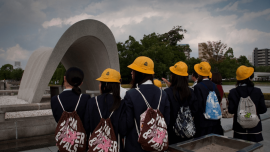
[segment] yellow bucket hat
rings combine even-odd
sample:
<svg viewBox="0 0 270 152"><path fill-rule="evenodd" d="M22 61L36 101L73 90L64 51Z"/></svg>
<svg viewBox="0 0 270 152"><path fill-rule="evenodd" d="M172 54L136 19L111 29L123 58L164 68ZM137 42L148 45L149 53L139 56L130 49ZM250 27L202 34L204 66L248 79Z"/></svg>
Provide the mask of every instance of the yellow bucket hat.
<svg viewBox="0 0 270 152"><path fill-rule="evenodd" d="M160 88L161 86L162 88L162 84L160 80L156 79L154 81L154 85Z"/></svg>
<svg viewBox="0 0 270 152"><path fill-rule="evenodd" d="M210 71L209 78L212 79L212 73Z"/></svg>
<svg viewBox="0 0 270 152"><path fill-rule="evenodd" d="M184 76L188 76L188 68L187 64L181 61L179 62L178 62L173 66L172 66L169 68L171 72L177 75Z"/></svg>
<svg viewBox="0 0 270 152"><path fill-rule="evenodd" d="M136 71L147 74L152 74L156 73L154 71L154 63L150 58L143 56L139 56L141 57L137 57L132 64L127 67L129 68Z"/></svg>
<svg viewBox="0 0 270 152"><path fill-rule="evenodd" d="M254 72L254 68L250 67L247 67L243 65L239 67L236 72L236 79L239 80L244 80L250 77Z"/></svg>
<svg viewBox="0 0 270 152"><path fill-rule="evenodd" d="M96 80L104 82L115 82L120 83L121 76L119 72L113 69L109 68L105 69L107 70L104 70L101 76L102 77L100 77L97 79Z"/></svg>
<svg viewBox="0 0 270 152"><path fill-rule="evenodd" d="M207 62L201 62L200 64L196 64L194 67L194 69L199 75L204 76L209 76L210 74L211 67L209 63Z"/></svg>

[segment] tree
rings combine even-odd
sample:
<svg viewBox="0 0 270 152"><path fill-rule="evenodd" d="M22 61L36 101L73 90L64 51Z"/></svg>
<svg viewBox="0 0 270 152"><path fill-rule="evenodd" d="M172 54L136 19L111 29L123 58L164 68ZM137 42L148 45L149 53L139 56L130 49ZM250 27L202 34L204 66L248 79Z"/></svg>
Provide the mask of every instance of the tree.
<svg viewBox="0 0 270 152"><path fill-rule="evenodd" d="M11 78L14 80L20 81L23 75L24 70L23 70L20 68L15 68L17 69L13 69L13 71L11 73Z"/></svg>
<svg viewBox="0 0 270 152"><path fill-rule="evenodd" d="M1 80L6 79L12 79L11 75L12 69L13 71L13 66L10 64L6 64L2 66L0 70L0 78Z"/></svg>
<svg viewBox="0 0 270 152"><path fill-rule="evenodd" d="M257 66L259 67L255 67L255 72L270 72L270 66Z"/></svg>
<svg viewBox="0 0 270 152"><path fill-rule="evenodd" d="M143 39L136 41L135 37L130 36L124 43L120 42L117 43L120 65L121 74L123 83L129 83L131 80L131 73L130 75L131 70L126 67L133 62L138 56L146 56L152 59L155 65L154 67L155 71L155 77L159 78L168 76L169 71L169 67L173 65L179 61L185 61L185 55L183 52L184 49L188 49L190 50L189 46L183 46L175 45L179 42L184 38L183 32L186 32L186 30L182 29L181 26L177 26L168 32L163 34L152 33L148 35L144 35Z"/></svg>
<svg viewBox="0 0 270 152"><path fill-rule="evenodd" d="M200 44L202 49L202 59L204 59L210 63L216 63L220 62L224 59L223 54L225 50L226 52L227 45L223 43L220 41L209 41L206 43L202 43Z"/></svg>
<svg viewBox="0 0 270 152"><path fill-rule="evenodd" d="M230 46L226 52L225 51L224 57L227 58L227 57L231 59L235 57L234 56L233 50Z"/></svg>
<svg viewBox="0 0 270 152"><path fill-rule="evenodd" d="M62 84L63 82L63 78L66 71L66 70L62 63L60 62L51 79L50 83L55 84L55 81L59 81L59 84Z"/></svg>
<svg viewBox="0 0 270 152"><path fill-rule="evenodd" d="M251 67L252 66L249 61L246 57L247 56L243 56L241 55L237 60L240 65L243 65Z"/></svg>
<svg viewBox="0 0 270 152"><path fill-rule="evenodd" d="M195 71L194 68L195 65L200 63L201 62L203 61L201 59L192 57L193 58L191 58L186 62L188 66L188 72L190 75Z"/></svg>

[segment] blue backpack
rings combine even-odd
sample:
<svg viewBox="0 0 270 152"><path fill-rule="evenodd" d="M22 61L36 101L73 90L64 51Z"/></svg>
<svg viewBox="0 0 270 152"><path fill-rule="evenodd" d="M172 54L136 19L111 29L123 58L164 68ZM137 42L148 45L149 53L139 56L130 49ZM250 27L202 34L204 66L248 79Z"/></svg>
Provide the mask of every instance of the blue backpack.
<svg viewBox="0 0 270 152"><path fill-rule="evenodd" d="M215 90L215 84L213 84L213 91L210 91L205 84L201 82L200 84L202 84L205 88L209 90L209 94L208 94L206 103L205 114L204 112L205 119L218 120L223 117L222 116L222 115L219 102L216 95Z"/></svg>

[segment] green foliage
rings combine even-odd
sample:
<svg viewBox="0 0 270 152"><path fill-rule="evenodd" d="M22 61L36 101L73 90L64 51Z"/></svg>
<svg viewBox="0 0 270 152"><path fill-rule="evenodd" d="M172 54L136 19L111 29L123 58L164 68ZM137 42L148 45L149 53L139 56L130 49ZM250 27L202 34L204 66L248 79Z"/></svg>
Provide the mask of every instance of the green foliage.
<svg viewBox="0 0 270 152"><path fill-rule="evenodd" d="M191 59L187 60L186 64L188 65L188 72L190 75L195 71L194 68L195 65L200 63L201 62L203 61L201 59L192 57L193 58L189 58Z"/></svg>
<svg viewBox="0 0 270 152"><path fill-rule="evenodd" d="M226 58L230 58L230 59L234 58L234 55L233 50L230 46L229 49L225 52L224 57Z"/></svg>
<svg viewBox="0 0 270 152"><path fill-rule="evenodd" d="M10 64L6 64L2 66L0 70L0 78L1 80L6 79L12 79L11 72L12 74L13 66Z"/></svg>
<svg viewBox="0 0 270 152"><path fill-rule="evenodd" d="M152 33L148 35L144 35L143 39L141 39L140 42L130 35L128 40L123 43L121 42L117 43L118 50L119 56L120 67L122 80L123 83L129 83L131 80L131 71L127 66L131 64L137 57L142 56L146 56L152 59L154 62L155 77L157 78L166 77L169 72L169 67L173 65L177 62L186 60L185 55L183 52L183 49L189 49L188 46L180 46L176 44L179 42L185 37L181 32L186 32L186 30L182 30L181 26L176 26L171 30L167 33L162 34Z"/></svg>
<svg viewBox="0 0 270 152"><path fill-rule="evenodd" d="M270 72L270 66L257 66L259 67L255 67L255 72Z"/></svg>
<svg viewBox="0 0 270 152"><path fill-rule="evenodd" d="M252 66L249 61L246 57L247 56L240 56L238 60L237 58L238 63L241 65L243 65L251 67Z"/></svg>
<svg viewBox="0 0 270 152"><path fill-rule="evenodd" d="M62 63L59 63L59 64L53 75L51 79L50 84L55 84L55 82L59 81L58 85L59 84L62 84L64 80L64 77L66 70Z"/></svg>
<svg viewBox="0 0 270 152"><path fill-rule="evenodd" d="M16 68L18 69L13 69L13 71L11 73L11 78L14 80L20 81L22 78L24 70L20 69L22 68Z"/></svg>

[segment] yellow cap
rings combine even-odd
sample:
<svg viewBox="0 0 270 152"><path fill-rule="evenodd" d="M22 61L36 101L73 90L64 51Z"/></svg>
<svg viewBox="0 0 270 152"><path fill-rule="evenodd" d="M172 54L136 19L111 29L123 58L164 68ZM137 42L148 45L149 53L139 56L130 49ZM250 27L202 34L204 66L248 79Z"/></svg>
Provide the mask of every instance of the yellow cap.
<svg viewBox="0 0 270 152"><path fill-rule="evenodd" d="M212 73L210 71L209 78L212 79Z"/></svg>
<svg viewBox="0 0 270 152"><path fill-rule="evenodd" d="M199 74L197 75L205 76L209 76L210 74L211 67L209 63L207 62L202 62L199 64L197 64L194 66L194 70Z"/></svg>
<svg viewBox="0 0 270 152"><path fill-rule="evenodd" d="M254 72L254 68L250 67L247 67L243 65L239 67L236 72L236 79L239 80L244 80L250 77Z"/></svg>
<svg viewBox="0 0 270 152"><path fill-rule="evenodd" d="M105 70L104 70L101 76L102 77L100 77L97 79L96 80L104 82L116 82L120 83L121 76L119 72L113 69L109 68Z"/></svg>
<svg viewBox="0 0 270 152"><path fill-rule="evenodd" d="M156 73L154 71L154 63L150 58L143 56L139 56L141 57L137 57L132 64L127 67L129 68L139 72L147 74L152 74Z"/></svg>
<svg viewBox="0 0 270 152"><path fill-rule="evenodd" d="M178 62L173 66L172 66L169 68L171 72L177 75L184 76L188 76L188 68L187 64L181 61L179 62Z"/></svg>
<svg viewBox="0 0 270 152"><path fill-rule="evenodd" d="M156 79L154 81L154 85L160 88L161 86L162 88L162 84L160 80Z"/></svg>

